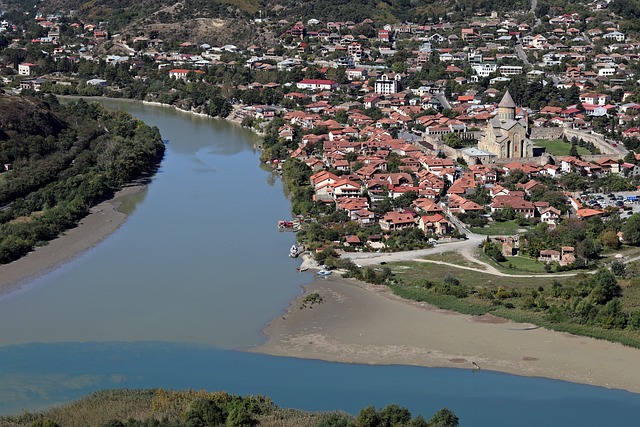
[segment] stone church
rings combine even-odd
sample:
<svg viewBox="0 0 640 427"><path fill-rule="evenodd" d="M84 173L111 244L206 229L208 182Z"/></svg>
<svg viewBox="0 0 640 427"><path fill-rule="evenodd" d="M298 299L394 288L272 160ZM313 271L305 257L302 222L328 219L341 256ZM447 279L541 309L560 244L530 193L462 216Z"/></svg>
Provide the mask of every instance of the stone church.
<svg viewBox="0 0 640 427"><path fill-rule="evenodd" d="M478 145L479 149L496 155L498 159L532 157L533 153L533 143L526 138L527 130L527 123L526 118L521 118L516 121L516 105L508 90L498 106L498 115L489 121L485 132Z"/></svg>

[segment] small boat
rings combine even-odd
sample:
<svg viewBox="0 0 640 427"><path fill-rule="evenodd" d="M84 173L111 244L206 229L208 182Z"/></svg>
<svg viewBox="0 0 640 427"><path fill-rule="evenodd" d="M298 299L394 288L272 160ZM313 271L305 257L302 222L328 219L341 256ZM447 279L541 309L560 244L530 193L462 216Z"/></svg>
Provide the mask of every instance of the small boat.
<svg viewBox="0 0 640 427"><path fill-rule="evenodd" d="M321 270L317 272L316 275L323 277L326 277L333 273L329 270Z"/></svg>
<svg viewBox="0 0 640 427"><path fill-rule="evenodd" d="M305 246L301 244L301 245L294 244L290 249L290 251L289 256L292 258L296 258L301 255L304 251L305 250Z"/></svg>
<svg viewBox="0 0 640 427"><path fill-rule="evenodd" d="M300 225L299 221L294 220L294 221L279 220L277 224L280 231L297 231L300 229Z"/></svg>

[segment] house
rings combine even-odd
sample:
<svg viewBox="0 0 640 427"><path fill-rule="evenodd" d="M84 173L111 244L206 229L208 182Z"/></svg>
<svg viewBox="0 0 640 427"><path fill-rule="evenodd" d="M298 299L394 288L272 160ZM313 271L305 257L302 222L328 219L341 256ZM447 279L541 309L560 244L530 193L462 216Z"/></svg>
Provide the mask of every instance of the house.
<svg viewBox="0 0 640 427"><path fill-rule="evenodd" d="M545 263L556 262L560 262L561 260L561 252L554 250L541 250L540 252L540 256L538 257L538 261L545 262Z"/></svg>
<svg viewBox="0 0 640 427"><path fill-rule="evenodd" d="M420 216L418 222L418 226L425 234L429 233L439 235L444 235L450 233L452 228L449 222L440 214L434 214L432 215L424 215Z"/></svg>
<svg viewBox="0 0 640 427"><path fill-rule="evenodd" d="M575 250L575 248L571 246L563 246L561 249L562 253L561 254L561 259L559 262L560 266L565 266L570 265L575 263L576 259L574 254Z"/></svg>
<svg viewBox="0 0 640 427"><path fill-rule="evenodd" d="M352 218L361 226L366 226L373 225L377 222L375 213L367 209L361 209L352 214Z"/></svg>
<svg viewBox="0 0 640 427"><path fill-rule="evenodd" d="M540 221L549 225L549 229L555 229L555 228L560 218L561 212L554 207L550 206L550 207L545 208L540 211Z"/></svg>
<svg viewBox="0 0 640 427"><path fill-rule="evenodd" d="M344 246L349 247L360 246L364 245L360 239L357 235L349 235L345 237L345 239Z"/></svg>
<svg viewBox="0 0 640 427"><path fill-rule="evenodd" d="M204 75L205 73L204 71L200 70L178 69L173 69L168 71L169 77L177 79L181 79L185 80L190 72L193 73L200 75Z"/></svg>
<svg viewBox="0 0 640 427"><path fill-rule="evenodd" d="M416 226L415 215L413 212L408 211L402 212L397 212L393 211L385 214L379 222L381 229L385 231L397 230L409 228L413 228Z"/></svg>
<svg viewBox="0 0 640 427"><path fill-rule="evenodd" d="M603 211L589 208L580 208L582 209L577 209L576 213L577 217L581 219L585 219L589 218L603 215L604 213Z"/></svg>
<svg viewBox="0 0 640 427"><path fill-rule="evenodd" d="M298 89L315 90L326 90L331 91L339 87L339 84L331 80L315 79L304 79L299 82L296 85Z"/></svg>
<svg viewBox="0 0 640 427"><path fill-rule="evenodd" d="M496 196L490 206L492 213L500 211L507 207L511 207L515 212L521 214L526 218L530 218L534 217L535 213L535 207L533 203L529 201L527 201L520 197L514 196L510 194L506 196Z"/></svg>
<svg viewBox="0 0 640 427"><path fill-rule="evenodd" d="M18 65L18 74L22 76L31 76L34 74L36 67L37 69L37 64L29 63L22 63Z"/></svg>

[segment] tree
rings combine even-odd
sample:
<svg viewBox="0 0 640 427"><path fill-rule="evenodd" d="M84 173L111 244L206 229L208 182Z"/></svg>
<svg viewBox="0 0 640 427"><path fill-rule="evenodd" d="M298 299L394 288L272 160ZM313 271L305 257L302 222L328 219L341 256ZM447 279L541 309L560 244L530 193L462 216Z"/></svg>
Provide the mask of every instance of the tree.
<svg viewBox="0 0 640 427"><path fill-rule="evenodd" d="M610 267L613 274L618 277L622 277L625 275L626 269L626 265L622 262L618 260L616 260L611 263Z"/></svg>
<svg viewBox="0 0 640 427"><path fill-rule="evenodd" d="M212 399L206 398L201 398L194 401L190 406L185 416L186 418L186 423L188 427L212 427L225 424L227 417L227 409Z"/></svg>
<svg viewBox="0 0 640 427"><path fill-rule="evenodd" d="M636 246L640 245L640 213L636 213L629 217L625 223L622 228L623 238L626 243Z"/></svg>
<svg viewBox="0 0 640 427"><path fill-rule="evenodd" d="M380 420L377 412L374 406L370 406L360 410L356 417L355 424L358 427L375 427L379 426Z"/></svg>
<svg viewBox="0 0 640 427"><path fill-rule="evenodd" d="M380 422L379 426L390 427L406 425L411 419L411 414L409 410L396 404L392 404L387 406L378 412L378 415Z"/></svg>
<svg viewBox="0 0 640 427"><path fill-rule="evenodd" d="M428 422L428 427L458 427L459 423L459 419L454 412L446 408L443 408L436 413Z"/></svg>
<svg viewBox="0 0 640 427"><path fill-rule="evenodd" d="M610 229L605 231L600 235L600 239L603 245L609 248L614 249L618 249L620 246L620 241L615 231Z"/></svg>
<svg viewBox="0 0 640 427"><path fill-rule="evenodd" d="M460 138L457 134L452 132L453 133L448 133L444 135L443 140L445 144L453 148L462 148L463 146L462 140Z"/></svg>
<svg viewBox="0 0 640 427"><path fill-rule="evenodd" d="M621 289L613 273L605 268L600 268L593 278L594 287L589 296L591 301L595 304L601 305L605 304L621 294Z"/></svg>
<svg viewBox="0 0 640 427"><path fill-rule="evenodd" d="M336 413L332 413L327 416L322 418L314 427L353 427L354 425L352 421L350 416L344 414Z"/></svg>

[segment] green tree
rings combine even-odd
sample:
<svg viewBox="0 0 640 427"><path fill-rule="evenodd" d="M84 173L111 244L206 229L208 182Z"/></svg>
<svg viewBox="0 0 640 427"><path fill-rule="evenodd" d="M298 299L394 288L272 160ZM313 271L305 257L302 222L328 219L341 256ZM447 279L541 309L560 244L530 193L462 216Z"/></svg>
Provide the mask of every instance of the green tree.
<svg viewBox="0 0 640 427"><path fill-rule="evenodd" d="M210 398L199 398L191 404L185 415L186 423L188 427L213 427L225 424L228 415L226 407Z"/></svg>
<svg viewBox="0 0 640 427"><path fill-rule="evenodd" d="M459 423L459 419L454 412L446 408L443 408L436 413L428 422L428 427L458 427Z"/></svg>
<svg viewBox="0 0 640 427"><path fill-rule="evenodd" d="M613 273L605 268L600 268L594 276L593 281L594 286L588 298L595 304L601 305L605 304L621 294L621 289Z"/></svg>
<svg viewBox="0 0 640 427"><path fill-rule="evenodd" d="M380 424L380 419L376 410L374 406L369 406L360 410L356 417L355 424L358 427L378 427Z"/></svg>
<svg viewBox="0 0 640 427"><path fill-rule="evenodd" d="M327 416L323 417L320 421L315 424L315 427L354 427L354 422L353 424L352 419L349 415L338 413L332 413Z"/></svg>
<svg viewBox="0 0 640 427"><path fill-rule="evenodd" d="M622 228L623 238L626 243L636 246L640 245L640 213L636 213L629 217L625 223Z"/></svg>
<svg viewBox="0 0 640 427"><path fill-rule="evenodd" d="M411 419L411 414L409 410L396 404L391 404L380 410L378 414L380 421L380 427L390 427L403 426L407 424Z"/></svg>

